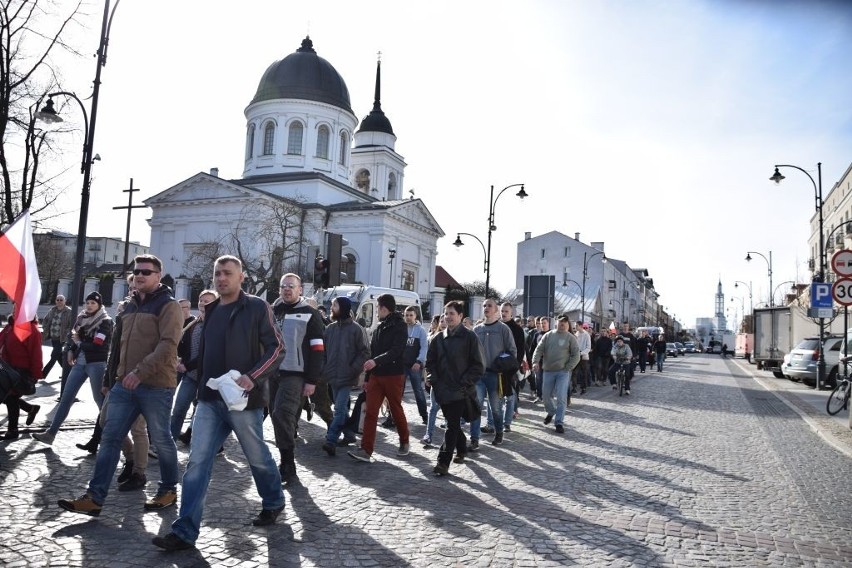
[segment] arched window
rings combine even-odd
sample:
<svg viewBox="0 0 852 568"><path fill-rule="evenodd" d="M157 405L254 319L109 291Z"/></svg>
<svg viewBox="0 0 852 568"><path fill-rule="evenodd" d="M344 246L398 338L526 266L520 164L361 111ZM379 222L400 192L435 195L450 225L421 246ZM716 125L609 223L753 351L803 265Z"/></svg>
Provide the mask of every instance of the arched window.
<svg viewBox="0 0 852 568"><path fill-rule="evenodd" d="M316 153L316 157L324 159L328 159L329 155L329 142L330 132L327 126L321 125L318 130Z"/></svg>
<svg viewBox="0 0 852 568"><path fill-rule="evenodd" d="M397 182L396 177L394 173L390 173L388 183L388 190L387 194L389 200L399 199L399 196L397 194Z"/></svg>
<svg viewBox="0 0 852 568"><path fill-rule="evenodd" d="M344 130L340 134L339 164L346 166L346 157L349 144L348 135Z"/></svg>
<svg viewBox="0 0 852 568"><path fill-rule="evenodd" d="M275 125L271 122L266 124L264 130L263 155L272 155L274 148Z"/></svg>
<svg viewBox="0 0 852 568"><path fill-rule="evenodd" d="M302 155L302 149L303 133L304 129L302 124L299 122L294 122L289 126L287 153L289 155Z"/></svg>
<svg viewBox="0 0 852 568"><path fill-rule="evenodd" d="M355 180L357 188L365 193L369 193L370 189L370 173L367 169L362 169L358 171L355 177Z"/></svg>
<svg viewBox="0 0 852 568"><path fill-rule="evenodd" d="M247 131L246 148L246 160L250 160L253 156L253 147L255 132L255 124L250 124Z"/></svg>

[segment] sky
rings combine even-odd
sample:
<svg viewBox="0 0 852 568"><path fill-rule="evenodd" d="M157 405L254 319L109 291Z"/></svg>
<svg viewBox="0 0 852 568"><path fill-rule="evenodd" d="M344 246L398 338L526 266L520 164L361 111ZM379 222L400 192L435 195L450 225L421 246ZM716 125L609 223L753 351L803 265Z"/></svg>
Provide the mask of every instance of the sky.
<svg viewBox="0 0 852 568"><path fill-rule="evenodd" d="M267 66L295 51L305 35L346 80L355 114L361 119L371 111L377 52L382 58L382 106L398 138L396 149L407 161L403 186L424 201L446 234L438 243L438 263L461 282L484 280L480 247L452 247L457 231L487 237L489 190L523 182L530 198L520 201L507 191L496 204L491 284L503 293L515 286L515 247L528 230L534 236L556 230L587 243L604 241L606 255L648 270L665 309L690 328L698 317L713 317L716 288L721 280L731 319L740 319L749 299L735 281L751 282L755 305L769 298L767 263L758 256L746 263L746 251L772 252L774 288L788 280L807 282L809 221L814 214L814 188L804 174L789 169L781 186L768 181L775 164L795 164L816 175L816 162L822 162L824 197L852 163L852 74L852 3L811 1L541 1L322 2L123 0L115 11L106 66L103 70L94 150L102 159L94 164L88 234L124 238L125 212L111 209L126 204L129 180L133 177L137 203L213 166L227 179L242 177L247 107ZM87 3L85 16L69 40L86 56L51 62L61 70L64 88L84 98L90 95L103 4ZM49 226L76 233L79 211L80 170L70 166L61 179L69 188ZM135 210L130 239L149 244L148 209ZM83 134L66 133L55 144L67 145L67 165L78 163ZM69 106L62 111L71 121L79 111Z"/></svg>

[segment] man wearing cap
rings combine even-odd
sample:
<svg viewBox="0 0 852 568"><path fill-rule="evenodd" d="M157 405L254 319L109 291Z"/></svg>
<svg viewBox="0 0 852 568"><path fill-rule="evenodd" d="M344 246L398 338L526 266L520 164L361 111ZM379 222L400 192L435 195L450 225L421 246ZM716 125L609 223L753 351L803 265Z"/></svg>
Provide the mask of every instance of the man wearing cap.
<svg viewBox="0 0 852 568"><path fill-rule="evenodd" d="M592 346L591 337L588 331L590 324L583 322L578 322L576 333L577 342L580 350L580 360L575 370L575 374L580 387L580 394L586 394L588 386L590 382L589 371L589 359Z"/></svg>
<svg viewBox="0 0 852 568"><path fill-rule="evenodd" d="M347 297L339 296L332 301L331 308L332 323L325 329L326 360L323 369L323 378L331 389L334 407L334 416L328 427L325 441L322 448L330 457L335 455L338 440L346 422L350 395L352 387L356 386L364 364L369 357L369 349L366 331L351 317L351 302Z"/></svg>
<svg viewBox="0 0 852 568"><path fill-rule="evenodd" d="M176 383L177 346L181 336L183 316L170 288L161 283L162 261L155 256L145 254L134 258L134 283L136 288L119 319L115 331L118 349L113 349L106 368L115 369L115 384L111 390L100 447L92 478L85 494L77 499L58 501L59 506L68 511L94 516L99 516L115 473L123 440L140 414L145 417L152 444L157 448L161 479L157 494L143 505L146 510L158 510L174 505L177 500L178 467L177 452L169 427L171 409Z"/></svg>
<svg viewBox="0 0 852 568"><path fill-rule="evenodd" d="M42 322L42 326L44 330L44 338L51 341L52 349L49 361L44 367L41 375L46 378L55 363L60 361L60 367L64 369L65 365L62 359L62 348L70 333L73 315L72 309L66 305L66 298L62 295L56 295L55 304L48 312ZM62 386L66 383L63 379Z"/></svg>

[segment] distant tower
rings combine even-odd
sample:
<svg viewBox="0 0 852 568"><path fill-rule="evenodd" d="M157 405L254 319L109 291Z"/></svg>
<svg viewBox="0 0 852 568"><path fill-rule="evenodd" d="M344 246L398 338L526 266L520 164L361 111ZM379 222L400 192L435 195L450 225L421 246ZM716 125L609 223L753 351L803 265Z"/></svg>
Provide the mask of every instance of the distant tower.
<svg viewBox="0 0 852 568"><path fill-rule="evenodd" d="M716 329L719 331L727 330L726 318L725 317L724 297L721 280L718 281L715 303L715 318Z"/></svg>

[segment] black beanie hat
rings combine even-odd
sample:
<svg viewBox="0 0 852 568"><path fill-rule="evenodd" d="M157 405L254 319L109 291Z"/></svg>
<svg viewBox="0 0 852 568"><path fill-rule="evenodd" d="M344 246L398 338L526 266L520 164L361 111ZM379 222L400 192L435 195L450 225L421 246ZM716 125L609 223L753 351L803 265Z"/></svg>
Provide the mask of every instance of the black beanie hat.
<svg viewBox="0 0 852 568"><path fill-rule="evenodd" d="M103 306L103 301L102 297L100 293L96 291L94 291L87 295L85 299L87 301L93 301L97 302L100 306Z"/></svg>

